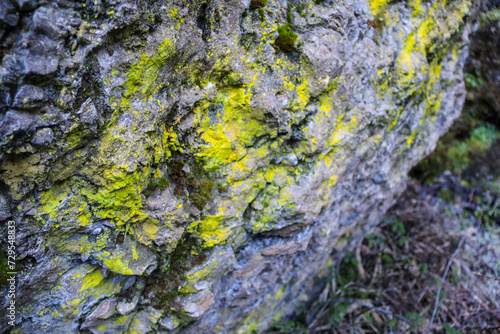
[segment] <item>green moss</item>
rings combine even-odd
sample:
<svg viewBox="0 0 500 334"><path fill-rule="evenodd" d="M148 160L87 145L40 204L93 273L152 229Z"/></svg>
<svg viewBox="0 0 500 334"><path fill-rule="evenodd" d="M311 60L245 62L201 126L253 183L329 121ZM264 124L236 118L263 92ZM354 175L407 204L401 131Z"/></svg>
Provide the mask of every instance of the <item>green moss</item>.
<svg viewBox="0 0 500 334"><path fill-rule="evenodd" d="M289 24L293 24L294 20L293 22L293 13L290 11L288 11L287 14L287 21Z"/></svg>
<svg viewBox="0 0 500 334"><path fill-rule="evenodd" d="M251 10L260 9L267 5L268 1L269 0L251 0L250 7Z"/></svg>
<svg viewBox="0 0 500 334"><path fill-rule="evenodd" d="M283 25L278 27L278 33L279 35L275 42L275 43L281 50L285 52L289 52L293 50L295 46L295 43L298 38L295 32L294 32L289 24L285 25Z"/></svg>
<svg viewBox="0 0 500 334"><path fill-rule="evenodd" d="M169 184L169 182L165 177L161 177L159 181L158 180L157 184L160 189L160 190L164 190Z"/></svg>
<svg viewBox="0 0 500 334"><path fill-rule="evenodd" d="M416 166L412 172L412 176L420 179L424 176L430 181L439 175L445 170L449 170L458 175L473 161L475 157L483 155L491 146L496 139L500 137L500 134L493 124L479 121L465 111L465 113L452 129L439 141L435 150L432 154ZM464 130L462 124L468 127Z"/></svg>
<svg viewBox="0 0 500 334"><path fill-rule="evenodd" d="M469 73L465 74L464 79L465 82L467 86L467 88L472 89L477 89L483 85L483 82L480 74L479 71L476 71L476 73Z"/></svg>
<svg viewBox="0 0 500 334"><path fill-rule="evenodd" d="M439 196L440 198L445 200L451 202L454 200L454 194L452 190L448 188L447 188L440 190Z"/></svg>
<svg viewBox="0 0 500 334"><path fill-rule="evenodd" d="M196 239L190 237L186 237L181 240L174 251L168 259L164 258L162 259L167 265L148 278L148 289L155 291L155 297L152 302L154 307L164 307L170 304L176 296L190 292L188 291L180 291L179 287L183 286L186 279L185 274L190 270L196 266L203 264L208 257L200 247Z"/></svg>
<svg viewBox="0 0 500 334"><path fill-rule="evenodd" d="M8 259L6 255L3 251L4 250L0 250L0 285L3 285L7 283L7 279L11 276L6 273L10 271L12 271L8 269Z"/></svg>
<svg viewBox="0 0 500 334"><path fill-rule="evenodd" d="M170 177L173 182L177 184L182 186L185 185L186 181L186 175L183 169L185 165L184 161L178 160L173 160L171 166Z"/></svg>
<svg viewBox="0 0 500 334"><path fill-rule="evenodd" d="M178 196L182 196L187 191L190 203L200 210L202 210L211 198L211 192L215 185L209 172L205 169L203 160L187 163L180 160L173 160L171 164L169 175L170 179L175 185L174 193ZM186 173L184 170L186 166L189 168L190 172Z"/></svg>
<svg viewBox="0 0 500 334"><path fill-rule="evenodd" d="M190 193L190 198L192 202L198 209L202 210L206 204L207 204L211 197L211 192L214 186L214 182L210 180L206 180L202 182L200 186L195 189L197 190Z"/></svg>
<svg viewBox="0 0 500 334"><path fill-rule="evenodd" d="M470 148L476 152L483 152L490 148L494 140L498 138L500 134L494 125L486 122L481 122L478 127L473 130L470 137L470 142L469 144Z"/></svg>
<svg viewBox="0 0 500 334"><path fill-rule="evenodd" d="M170 184L170 183L166 177L161 177L158 181L154 181L150 183L149 184L143 192L146 196L149 196L154 190L158 189L162 191L167 188Z"/></svg>

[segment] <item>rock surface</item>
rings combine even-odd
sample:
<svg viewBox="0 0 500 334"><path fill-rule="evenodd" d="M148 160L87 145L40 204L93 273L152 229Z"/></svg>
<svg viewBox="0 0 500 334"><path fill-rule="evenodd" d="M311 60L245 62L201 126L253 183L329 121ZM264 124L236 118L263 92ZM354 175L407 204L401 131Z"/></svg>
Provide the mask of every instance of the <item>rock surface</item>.
<svg viewBox="0 0 500 334"><path fill-rule="evenodd" d="M462 73L475 6L468 0L388 2L384 0L302 1L270 0L261 7L244 0L168 1L99 0L82 2L6 0L0 10L0 111L1 155L0 218L16 221L19 274L17 290L18 315L16 333L145 333L153 331L192 333L246 333L263 331L272 321L291 314L296 307L316 294L317 282L348 244L373 227L403 188L408 170L430 151L461 110L465 94ZM11 328L4 322L7 299L2 299L0 332ZM6 224L1 225L0 239L7 240Z"/></svg>

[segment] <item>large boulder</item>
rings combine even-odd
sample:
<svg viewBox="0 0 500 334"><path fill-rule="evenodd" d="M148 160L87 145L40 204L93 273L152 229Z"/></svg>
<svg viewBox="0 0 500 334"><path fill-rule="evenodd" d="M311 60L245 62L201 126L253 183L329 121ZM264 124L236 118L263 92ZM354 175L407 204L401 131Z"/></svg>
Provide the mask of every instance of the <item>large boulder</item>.
<svg viewBox="0 0 500 334"><path fill-rule="evenodd" d="M404 187L408 170L431 151L461 110L465 95L462 73L475 6L468 0L443 0L392 2L383 0L267 1L214 0L198 1L69 1L14 1L1 13L0 54L0 109L7 114L0 118L2 133L0 158L2 219L16 221L17 263L17 333L124 333L129 332L238 333L261 332L275 320L292 314L296 307L315 297L319 284L349 244L354 244L378 221ZM0 316L4 320L8 296L2 292ZM1 224L0 239L7 241L7 224ZM1 322L0 331L9 331L9 325Z"/></svg>

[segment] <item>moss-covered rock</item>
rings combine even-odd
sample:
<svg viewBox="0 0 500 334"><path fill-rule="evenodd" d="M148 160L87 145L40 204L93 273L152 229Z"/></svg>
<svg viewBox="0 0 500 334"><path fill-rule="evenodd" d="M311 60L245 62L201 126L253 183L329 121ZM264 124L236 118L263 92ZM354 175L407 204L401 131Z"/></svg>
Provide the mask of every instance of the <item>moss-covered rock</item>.
<svg viewBox="0 0 500 334"><path fill-rule="evenodd" d="M120 4L71 2L61 7L55 2L41 2L14 15L20 21L4 32L3 41L20 41L4 47L0 79L0 108L4 115L0 124L2 218L15 220L19 228L20 271L18 296L20 303L18 333L118 332L157 331L160 326L176 327L179 332L244 333L263 330L275 316L288 316L294 307L315 294L313 278L335 253L343 249L349 237L373 226L405 184L406 172L429 151L460 110L463 90L461 70L471 5L468 0L395 3L386 1L296 2L288 6L278 1L151 1L146 5L126 0ZM116 310L102 313L100 305L115 305ZM374 27L373 21L382 19L385 24ZM104 314L97 322L90 314Z"/></svg>

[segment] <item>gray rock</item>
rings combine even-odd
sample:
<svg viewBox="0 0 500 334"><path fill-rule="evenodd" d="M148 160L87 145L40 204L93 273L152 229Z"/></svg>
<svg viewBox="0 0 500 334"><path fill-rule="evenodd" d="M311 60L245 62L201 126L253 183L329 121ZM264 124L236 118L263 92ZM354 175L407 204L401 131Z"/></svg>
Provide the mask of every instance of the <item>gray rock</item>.
<svg viewBox="0 0 500 334"><path fill-rule="evenodd" d="M2 62L2 66L0 66L0 83L2 84L11 83L15 83L19 77L24 71L24 67L21 61L19 56L14 54L8 54L3 57Z"/></svg>
<svg viewBox="0 0 500 334"><path fill-rule="evenodd" d="M131 302L121 301L118 303L117 308L116 308L119 314L123 315L127 315L131 313L136 307L139 300L139 298L138 296L134 296Z"/></svg>
<svg viewBox="0 0 500 334"><path fill-rule="evenodd" d="M24 62L24 73L27 75L38 76L44 76L54 74L58 68L58 64L59 60L57 56L49 54L45 56L41 55L30 55L25 58Z"/></svg>
<svg viewBox="0 0 500 334"><path fill-rule="evenodd" d="M41 7L34 12L33 19L34 29L55 40L62 37L66 37L66 33L70 30L72 25L80 24L77 20L76 23L72 18L73 13L71 9L63 9L56 7Z"/></svg>
<svg viewBox="0 0 500 334"><path fill-rule="evenodd" d="M22 36L20 39L20 44L21 46L15 55L12 55L13 59L10 72L14 69L21 71L17 74L27 76L36 80L40 80L43 77L55 74L58 68L62 45L63 41L58 41L41 34L33 32Z"/></svg>
<svg viewBox="0 0 500 334"><path fill-rule="evenodd" d="M27 269L18 290L20 333L78 333L88 317L92 333L146 332L169 328L182 333L245 333L264 330L278 314L287 317L305 300L317 297L315 284L331 260L336 261L344 249L348 235L356 239L374 226L404 187L408 170L432 149L460 111L465 96L462 71L473 18L469 0L431 0L418 6L389 1L378 9L366 1L307 2L307 18L295 14L294 30L298 37L291 52L284 53L276 45L277 27L286 23L286 1L267 1L262 22L248 14L249 1L192 1L188 9L179 2L152 0L146 9L133 0L91 1L40 1L18 0L19 20L12 1L1 7L2 43L0 140L3 207L0 214L19 223L19 260ZM368 24L381 14L388 17L380 28ZM44 110L38 114L14 110L28 106ZM163 325L157 324L162 314L169 314ZM116 299L115 315L110 304L101 304ZM0 333L9 330L0 322Z"/></svg>
<svg viewBox="0 0 500 334"><path fill-rule="evenodd" d="M158 321L161 316L161 311L150 307L145 310L138 312L135 316L129 328L129 333L150 333L154 326Z"/></svg>
<svg viewBox="0 0 500 334"><path fill-rule="evenodd" d="M177 316L173 315L170 315L163 318L159 321L159 325L164 328L171 331L179 327L179 326L182 322Z"/></svg>
<svg viewBox="0 0 500 334"><path fill-rule="evenodd" d="M186 280L180 290L198 291L210 288L206 281L214 282L226 272L230 271L234 266L236 261L234 252L232 248L227 246L225 247L216 247L210 257L200 266L189 271L185 274Z"/></svg>

